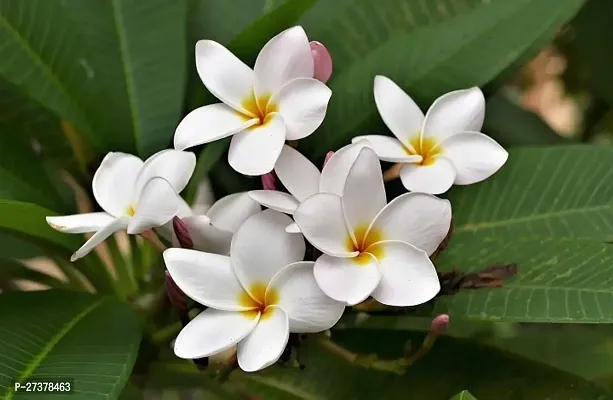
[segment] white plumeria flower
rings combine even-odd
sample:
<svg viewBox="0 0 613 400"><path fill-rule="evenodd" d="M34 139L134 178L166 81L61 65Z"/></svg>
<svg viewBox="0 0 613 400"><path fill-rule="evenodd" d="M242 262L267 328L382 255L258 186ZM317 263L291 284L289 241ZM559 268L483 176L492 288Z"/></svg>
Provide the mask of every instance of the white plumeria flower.
<svg viewBox="0 0 613 400"><path fill-rule="evenodd" d="M331 92L325 84L313 78L314 70L314 61L307 36L302 27L296 26L282 32L270 40L261 50L252 70L222 45L210 40L199 40L196 45L196 67L202 81L209 91L223 102L202 107L190 112L180 123L175 131L174 143L175 149L184 149L233 135L228 156L229 164L239 173L252 176L265 174L272 170L286 140L297 140L308 136L318 128L324 118Z"/></svg>
<svg viewBox="0 0 613 400"><path fill-rule="evenodd" d="M438 98L432 105L425 116L417 105L401 88L388 78L383 76L375 76L374 93L376 105L384 122L396 138L379 135L357 136L354 140L368 139L381 160L404 164L400 170L400 179L407 190L437 194L444 193L453 185L467 185L485 180L501 168L508 158L508 153L497 142L480 132L482 127L485 113L485 100L482 92L478 87L450 92ZM422 159L417 162L409 158L413 155L420 155Z"/></svg>
<svg viewBox="0 0 613 400"><path fill-rule="evenodd" d="M292 215L300 204L315 193L332 193L340 196L343 191L346 178L361 149L366 146L372 146L366 139L356 143L345 146L337 151L323 167L322 172L302 154L290 146L285 145L275 166L274 170L278 178L289 193L273 190L254 190L249 192L249 196L263 206ZM287 227L287 231L296 233L301 231L297 224L293 223Z"/></svg>
<svg viewBox="0 0 613 400"><path fill-rule="evenodd" d="M116 152L108 153L95 173L92 184L94 196L99 206L105 211L65 216L46 217L48 224L56 230L68 233L95 233L84 245L73 254L70 261L74 261L86 255L98 245L115 232L126 228L128 234L137 234L154 227L158 227L168 222L180 211L182 201L178 195L186 186L195 168L196 160L194 153L172 150L164 150L155 154L144 162L134 155Z"/></svg>
<svg viewBox="0 0 613 400"><path fill-rule="evenodd" d="M192 359L210 356L226 350L237 344L238 365L245 371L257 371L275 363L279 358L287 345L290 332L303 333L319 332L330 328L339 320L344 309L344 305L329 298L318 288L313 275L313 262L302 261L305 250L304 240L300 234L287 233L284 229L290 221L290 217L272 210L265 210L249 218L238 230L233 239L230 257L184 249L169 249L164 252L164 258L168 271L180 289L197 302L209 307L190 322L180 333L175 342L175 354L181 358Z"/></svg>
<svg viewBox="0 0 613 400"><path fill-rule="evenodd" d="M361 302L371 295L381 303L394 306L413 306L429 301L439 292L440 285L436 270L429 257L437 248L449 231L451 220L451 207L449 202L424 193L405 193L386 205L386 195L379 161L374 151L369 147L362 147L347 176L342 197L332 193L318 193L305 200L294 213L294 218L307 240L324 254L317 259L314 270L316 280L321 289L332 298L353 305Z"/></svg>

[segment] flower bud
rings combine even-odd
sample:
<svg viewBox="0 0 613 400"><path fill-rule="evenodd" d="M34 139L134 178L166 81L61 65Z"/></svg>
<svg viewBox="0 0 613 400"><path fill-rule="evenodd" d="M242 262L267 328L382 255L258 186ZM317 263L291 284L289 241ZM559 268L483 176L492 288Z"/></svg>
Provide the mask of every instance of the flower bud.
<svg viewBox="0 0 613 400"><path fill-rule="evenodd" d="M326 48L322 43L315 41L311 41L310 44L312 54L314 62L314 78L321 81L321 82L326 83L330 79L332 72L332 59L330 54Z"/></svg>
<svg viewBox="0 0 613 400"><path fill-rule="evenodd" d="M165 290L170 302L172 306L175 310L180 316L187 316L188 309L187 302L187 297L185 293L179 288L170 275L168 271L165 271Z"/></svg>
<svg viewBox="0 0 613 400"><path fill-rule="evenodd" d="M275 174L274 171L272 171L266 174L262 175L261 176L261 180L262 186L264 190L277 190L277 186L276 185L277 179Z"/></svg>
<svg viewBox="0 0 613 400"><path fill-rule="evenodd" d="M334 154L334 151L330 151L326 154L323 164L324 167L330 159Z"/></svg>
<svg viewBox="0 0 613 400"><path fill-rule="evenodd" d="M432 321L430 331L431 332L437 335L441 335L445 333L447 329L449 324L450 318L447 314L442 314L435 317Z"/></svg>
<svg viewBox="0 0 613 400"><path fill-rule="evenodd" d="M179 217L175 216L172 221L173 223L173 228L177 239L180 246L187 249L193 249L193 242L190 236L188 228L186 223Z"/></svg>

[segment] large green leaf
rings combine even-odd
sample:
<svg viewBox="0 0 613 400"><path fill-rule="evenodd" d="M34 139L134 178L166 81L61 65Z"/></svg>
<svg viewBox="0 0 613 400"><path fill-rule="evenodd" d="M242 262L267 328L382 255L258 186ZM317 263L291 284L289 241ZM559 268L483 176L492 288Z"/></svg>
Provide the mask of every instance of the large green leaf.
<svg viewBox="0 0 613 400"><path fill-rule="evenodd" d="M56 377L74 380L73 393L80 399L117 398L128 378L136 357L140 341L138 321L132 310L114 298L93 296L81 293L51 290L44 292L12 293L0 295L0 318L3 322L0 335L0 394L7 400L16 396L10 381L26 382L30 379Z"/></svg>
<svg viewBox="0 0 613 400"><path fill-rule="evenodd" d="M48 108L63 119L73 122L100 151L109 150L136 151L144 157L168 145L180 116L185 82L185 24L187 16L185 0L170 1L158 0L143 2L137 0L111 1L98 0L85 2L77 0L35 0L27 2L0 0L0 40L3 44L0 54L7 61L0 64L0 77L17 87L24 95Z"/></svg>
<svg viewBox="0 0 613 400"><path fill-rule="evenodd" d="M382 129L373 99L372 88L374 75L381 74L392 78L423 106L445 92L459 88L486 84L511 65L538 41L546 37L551 38L562 24L572 17L584 0L492 0L487 2L475 0L456 0L429 2L414 0L392 0L376 2L358 2L345 0L334 2L321 1L305 16L303 23L310 37L325 43L334 58L334 74L329 84L333 92L326 118L321 129L307 140L310 153L320 158L327 151L348 142L353 136Z"/></svg>
<svg viewBox="0 0 613 400"><path fill-rule="evenodd" d="M450 400L478 400L473 396L468 392L469 391L464 390L451 398Z"/></svg>
<svg viewBox="0 0 613 400"><path fill-rule="evenodd" d="M513 149L504 167L491 178L481 183L462 187L453 187L449 196L453 206L455 227L453 245L475 240L472 235L498 237L502 235L515 237L523 236L578 237L592 238L603 241L613 237L613 171L608 164L613 156L613 148L582 145Z"/></svg>

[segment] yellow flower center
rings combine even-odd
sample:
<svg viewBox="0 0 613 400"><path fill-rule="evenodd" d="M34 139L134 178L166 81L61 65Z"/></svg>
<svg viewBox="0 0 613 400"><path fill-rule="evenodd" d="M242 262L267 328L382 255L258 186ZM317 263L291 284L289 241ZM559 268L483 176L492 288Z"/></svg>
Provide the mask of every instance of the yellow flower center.
<svg viewBox="0 0 613 400"><path fill-rule="evenodd" d="M433 164L435 161L437 156L443 153L442 149L434 139L430 138L421 138L421 134L419 132L409 140L410 146L405 147L406 152L410 155L422 155L422 161L418 164L425 166Z"/></svg>
<svg viewBox="0 0 613 400"><path fill-rule="evenodd" d="M264 95L257 98L253 94L241 102L241 106L248 111L250 115L240 113L241 115L246 121L257 118L259 122L250 128L251 129L262 126L269 122L272 116L272 113L276 113L278 110L278 106L274 103L270 101L271 94Z"/></svg>
<svg viewBox="0 0 613 400"><path fill-rule="evenodd" d="M274 310L274 307L269 307L279 303L279 291L273 288L269 288L267 293L267 285L263 283L257 282L249 286L249 291L251 295L245 291L240 294L238 300L241 306L250 308L250 310L242 312L248 319L254 319L258 313L262 313L260 319L270 318Z"/></svg>
<svg viewBox="0 0 613 400"><path fill-rule="evenodd" d="M135 207L132 205L130 205L126 211L126 214L132 217L133 215L134 217L135 211Z"/></svg>
<svg viewBox="0 0 613 400"><path fill-rule="evenodd" d="M383 246L371 246L374 244L383 240L384 240L382 232L374 227L367 233L369 224L360 224L354 229L355 241L349 234L346 240L346 245L347 251L351 252L358 251L359 255L352 259L357 265L366 265L372 260L368 253L378 259L382 259L384 256Z"/></svg>

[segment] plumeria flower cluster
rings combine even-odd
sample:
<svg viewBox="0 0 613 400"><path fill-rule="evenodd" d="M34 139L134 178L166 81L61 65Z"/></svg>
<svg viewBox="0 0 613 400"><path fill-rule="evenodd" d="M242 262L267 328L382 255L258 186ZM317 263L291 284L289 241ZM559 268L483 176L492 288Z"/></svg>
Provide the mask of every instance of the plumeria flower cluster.
<svg viewBox="0 0 613 400"><path fill-rule="evenodd" d="M434 196L446 192L453 184L466 185L484 180L501 168L508 158L507 152L481 131L485 109L484 94L477 88L454 91L438 98L424 116L414 101L390 79L379 75L374 79L374 102L393 136L373 135L356 136L351 143L327 155L322 171L296 149L296 141L312 134L322 124L332 92L325 84L332 73L332 57L321 43L309 41L302 27L293 27L278 34L262 48L252 70L218 42L203 40L196 44L196 68L204 86L222 102L193 110L176 126L174 149L161 151L145 161L128 154L109 152L94 175L92 190L102 212L46 218L51 227L69 233L95 233L71 259L81 258L113 233L124 228L128 234L158 233L171 248L164 251L168 287L172 288L172 298L185 295L206 308L194 319L186 321L173 346L178 357L197 360L235 348L238 364L244 371L257 371L277 362L288 346L290 333L314 333L329 330L338 322L347 306L354 306L370 298L386 306L415 306L432 300L440 290L439 277L431 258L449 233L452 219L451 202ZM262 190L230 194L213 203L210 195L190 207L180 196L195 169L196 157L185 149L232 136L227 161L240 174L261 177ZM407 192L388 202L380 160L395 163ZM204 194L212 192L203 181Z"/></svg>

